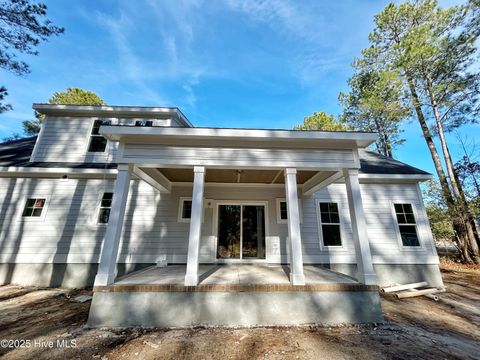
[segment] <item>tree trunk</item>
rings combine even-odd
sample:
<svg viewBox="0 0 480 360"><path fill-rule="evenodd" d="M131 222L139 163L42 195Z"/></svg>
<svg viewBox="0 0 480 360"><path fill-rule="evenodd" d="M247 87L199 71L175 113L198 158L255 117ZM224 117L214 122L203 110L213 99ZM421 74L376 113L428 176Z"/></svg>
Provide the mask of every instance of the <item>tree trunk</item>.
<svg viewBox="0 0 480 360"><path fill-rule="evenodd" d="M480 263L480 259L479 248L480 244L476 227L473 215L470 210L463 191L458 179L449 150L446 140L444 131L435 95L432 89L432 82L429 76L426 76L427 84L427 90L429 95L432 108L443 153L446 166L454 196L455 196L457 205L458 215L462 217L465 224L465 230L467 234L467 245L471 253L473 261L476 263Z"/></svg>
<svg viewBox="0 0 480 360"><path fill-rule="evenodd" d="M451 193L445 173L442 166L440 158L424 116L414 82L411 78L407 78L408 85L412 98L415 111L423 133L424 138L430 151L435 168L437 172L444 196L446 202L449 207L454 205L454 200Z"/></svg>
<svg viewBox="0 0 480 360"><path fill-rule="evenodd" d="M391 144L389 136L385 128L384 131L384 137L386 156L390 157L388 158L393 158L393 153Z"/></svg>
<svg viewBox="0 0 480 360"><path fill-rule="evenodd" d="M407 82L412 98L413 105L423 133L424 138L430 151L434 164L442 189L444 198L447 204L452 220L453 228L456 234L455 239L460 250L460 254L463 261L467 263L473 263L472 259L469 253L468 238L469 238L467 229L466 229L464 220L458 216L458 212L456 208L456 204L453 197L444 171L441 162L440 158L424 116L418 94L412 78L407 75Z"/></svg>
<svg viewBox="0 0 480 360"><path fill-rule="evenodd" d="M377 149L379 153L387 157L393 158L392 149L389 137L385 127L382 127L378 120L377 119L373 119L375 124L376 132L378 133L379 137L376 144L377 144Z"/></svg>

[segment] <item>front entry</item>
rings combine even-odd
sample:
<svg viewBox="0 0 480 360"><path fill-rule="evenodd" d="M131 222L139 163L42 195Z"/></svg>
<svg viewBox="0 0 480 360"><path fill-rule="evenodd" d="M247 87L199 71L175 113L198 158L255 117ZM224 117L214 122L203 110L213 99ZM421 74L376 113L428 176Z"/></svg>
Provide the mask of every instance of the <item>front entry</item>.
<svg viewBox="0 0 480 360"><path fill-rule="evenodd" d="M265 205L235 204L219 204L218 207L217 259L265 259Z"/></svg>

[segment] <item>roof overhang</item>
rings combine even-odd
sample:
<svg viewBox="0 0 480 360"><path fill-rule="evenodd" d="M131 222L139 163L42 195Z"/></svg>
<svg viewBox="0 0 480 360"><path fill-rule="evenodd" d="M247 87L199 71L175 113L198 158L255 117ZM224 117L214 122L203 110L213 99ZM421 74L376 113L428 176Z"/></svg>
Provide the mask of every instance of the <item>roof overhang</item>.
<svg viewBox="0 0 480 360"><path fill-rule="evenodd" d="M314 131L288 130L264 129L242 129L220 128L189 128L155 127L113 126L102 126L99 132L111 141L138 142L149 142L153 143L157 142L161 139L173 139L206 140L210 141L219 140L223 140L230 141L234 140L250 142L287 142L293 145L293 142L300 142L305 145L320 146L324 147L338 145L353 146L361 148L367 147L377 139L377 134L368 132L336 132Z"/></svg>
<svg viewBox="0 0 480 360"><path fill-rule="evenodd" d="M128 106L98 106L76 105L65 105L47 104L35 103L32 107L33 109L42 114L54 116L85 116L108 117L113 118L117 117L140 118L174 118L187 127L194 127L179 109L175 107L150 107Z"/></svg>
<svg viewBox="0 0 480 360"><path fill-rule="evenodd" d="M117 169L80 168L52 167L48 168L42 167L31 167L14 166L10 167L0 167L0 177L21 177L44 178L60 178L65 175L82 178L110 179L116 177ZM359 179L361 183L417 183L427 181L432 179L432 175L428 174L369 174L359 173ZM323 187L327 183L343 181L341 177L336 177L337 173L333 173L326 171L321 172L322 177L319 182ZM277 178L273 178L269 185L274 186L284 186L282 181ZM191 185L191 180L177 182L175 179L171 179L173 184L179 185L182 184ZM308 181L312 179L309 175L305 177L305 186L309 186ZM249 183L245 183L239 184L235 182L230 182L236 186L249 185ZM228 182L213 182L217 185L224 184L228 184ZM171 171L179 171L179 168L170 168ZM252 185L266 185L259 182ZM190 172L192 169L183 169ZM164 171L166 169L156 169ZM302 185L302 180L298 185Z"/></svg>

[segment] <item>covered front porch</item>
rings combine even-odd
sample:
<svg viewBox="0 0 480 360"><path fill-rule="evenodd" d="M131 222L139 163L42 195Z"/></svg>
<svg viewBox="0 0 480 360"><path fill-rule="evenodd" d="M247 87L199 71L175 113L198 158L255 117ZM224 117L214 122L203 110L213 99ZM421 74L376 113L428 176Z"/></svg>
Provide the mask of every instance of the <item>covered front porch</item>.
<svg viewBox="0 0 480 360"><path fill-rule="evenodd" d="M205 189L207 185L228 184L235 186L279 186L284 188L286 208L288 267L289 282L293 285L301 286L307 283L304 269L301 233L300 202L302 197L308 196L340 179L345 181L358 271L357 278L359 282L368 285L376 284L368 240L358 177L359 160L358 148L368 146L374 139L376 135L363 133L335 133L270 130L170 128L136 128L121 126L105 126L99 131L109 139L120 143L117 155L118 170L109 222L103 247L95 286L107 286L115 283L119 240L121 235L130 180L134 178L142 180L162 192L170 193L173 187L182 183L191 185L191 209L184 286L196 286L201 283L200 258L199 254L204 218L205 203L210 203L205 197ZM262 219L267 205L250 202L222 203L225 193L213 201L216 211L227 210L243 216L244 210L251 210L250 218ZM227 250L242 260L242 252L247 250L241 239L237 246ZM232 257L221 253L220 230L212 236L218 238L211 248L223 257ZM256 257L263 252L263 242L258 242ZM233 231L231 226L224 233Z"/></svg>
<svg viewBox="0 0 480 360"><path fill-rule="evenodd" d="M268 130L185 128L140 128L120 126L102 126L99 132L110 140L120 142L117 156L118 170L109 220L94 288L94 295L89 320L90 326L187 326L204 324L213 325L274 325L314 323L375 322L382 319L360 190L358 170L360 166L358 149L367 146L375 139L375 135L363 133L339 133ZM151 268L117 279L116 266L131 178L141 180L163 193L172 194L180 186L186 186L191 203L185 257L180 265L170 265L165 268ZM344 180L357 271L356 280L319 266L304 264L304 257L310 255L302 242L300 203L339 179ZM267 213L275 200L266 194L271 187L286 202L285 257L273 256L273 236L269 236ZM208 221L205 217L206 204L210 209L210 242L204 243L210 265L201 264L202 232ZM256 199L241 193L253 188L257 188ZM232 191L242 198L232 197ZM222 264L226 259L234 264ZM169 211L176 212L171 205Z"/></svg>

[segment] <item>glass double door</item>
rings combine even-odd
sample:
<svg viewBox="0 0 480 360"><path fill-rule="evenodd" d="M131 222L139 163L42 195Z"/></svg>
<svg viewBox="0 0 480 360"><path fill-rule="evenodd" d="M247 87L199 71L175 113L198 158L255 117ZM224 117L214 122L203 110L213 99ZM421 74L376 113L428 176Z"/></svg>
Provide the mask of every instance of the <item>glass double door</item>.
<svg viewBox="0 0 480 360"><path fill-rule="evenodd" d="M231 204L227 205L218 205L218 228L217 259L265 259L265 205Z"/></svg>

